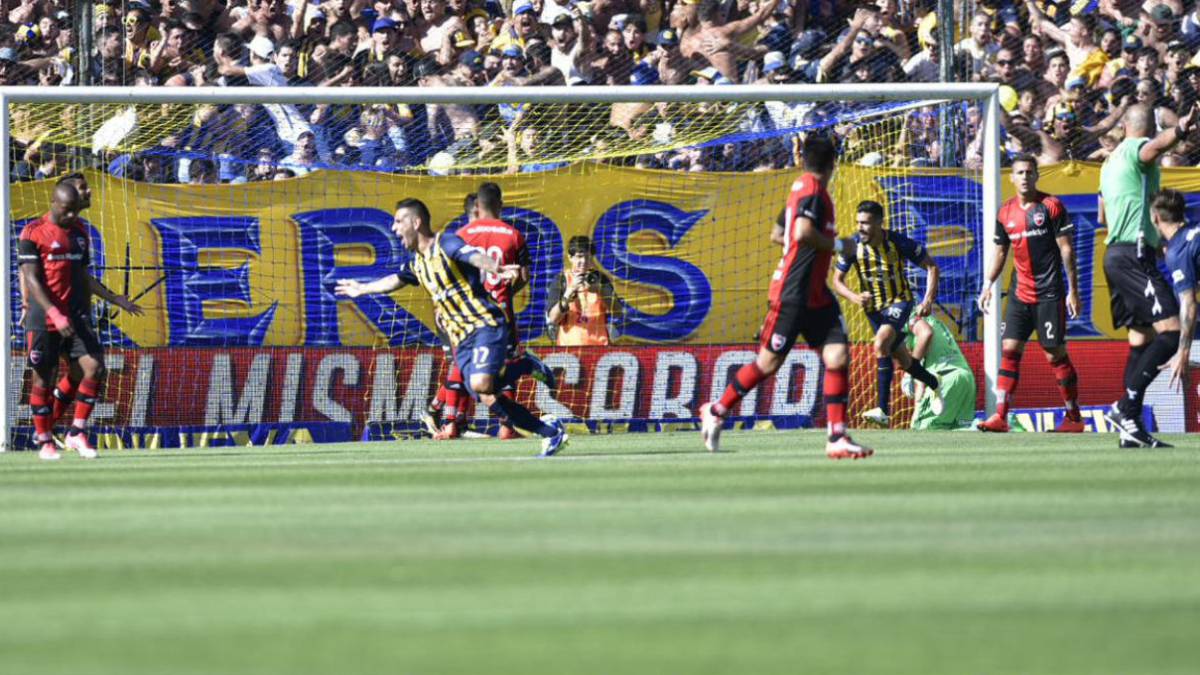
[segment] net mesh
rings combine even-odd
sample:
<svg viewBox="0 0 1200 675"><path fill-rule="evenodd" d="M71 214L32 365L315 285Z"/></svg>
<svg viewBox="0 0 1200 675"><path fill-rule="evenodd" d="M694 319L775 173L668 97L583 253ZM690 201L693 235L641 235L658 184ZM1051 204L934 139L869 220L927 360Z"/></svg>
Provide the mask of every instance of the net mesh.
<svg viewBox="0 0 1200 675"><path fill-rule="evenodd" d="M854 105L816 103L549 105L523 104L514 125L501 122L421 163L384 170L348 159L276 160L283 135L262 106L21 106L13 112L13 135L51 139L83 165L94 196L84 216L92 238L92 272L111 289L135 299L147 311L138 318L97 302L93 313L110 368L104 403L93 416L108 447L384 438L413 433L446 368L427 294L416 288L351 301L333 295L337 279L384 277L409 255L389 229L397 200L417 196L430 206L435 228L455 229L464 222L463 197L489 179L504 189L504 218L525 233L532 259L531 284L515 300L520 337L560 373L558 388L523 381L517 395L538 412L556 414L593 427L652 428L693 423L700 404L720 395L736 368L753 359L771 277L781 252L767 238L797 173L798 142L807 133L834 133L842 154L831 188L841 234L851 234L855 204L869 198L886 206L886 225L928 245L943 274L936 313L962 340L975 340L980 323L971 301L979 291L981 175L965 158L975 128L967 102L884 101ZM581 234L594 241L596 265L611 279L623 310L609 313L610 347L559 347L546 321L550 288L567 266L566 243ZM745 400L739 422L783 426L823 424L819 357L799 346L779 375ZM875 404L875 371L870 328L861 309L842 303L853 343L851 417ZM10 243L14 246L21 227L46 211L53 180L13 186ZM23 329L10 330L20 388L9 397L18 435L30 432ZM240 119L240 126L214 126L206 144L181 142L201 118ZM913 404L895 392L893 427L906 425ZM346 117L367 137L362 120L380 112L380 106L356 106ZM923 292L924 274L910 270L915 295ZM490 133L505 147L483 151ZM476 426L494 428L483 412ZM14 317L21 303L14 280ZM623 105L641 111L624 119Z"/></svg>

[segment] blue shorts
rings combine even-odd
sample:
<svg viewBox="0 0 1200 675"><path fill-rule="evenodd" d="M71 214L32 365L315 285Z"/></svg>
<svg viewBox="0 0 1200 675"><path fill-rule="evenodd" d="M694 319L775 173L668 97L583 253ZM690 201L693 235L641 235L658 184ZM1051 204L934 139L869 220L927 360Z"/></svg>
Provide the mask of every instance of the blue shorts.
<svg viewBox="0 0 1200 675"><path fill-rule="evenodd" d="M493 375L497 391L500 386L507 357L510 338L507 326L503 324L499 326L487 326L479 328L467 336L455 349L454 355L455 361L463 375L467 388L473 392L470 386L471 378L475 375Z"/></svg>
<svg viewBox="0 0 1200 675"><path fill-rule="evenodd" d="M897 334L893 341L893 350L904 342L908 320L913 308L913 301L903 301L892 304L877 311L866 313L873 331L877 333L882 325L891 325Z"/></svg>

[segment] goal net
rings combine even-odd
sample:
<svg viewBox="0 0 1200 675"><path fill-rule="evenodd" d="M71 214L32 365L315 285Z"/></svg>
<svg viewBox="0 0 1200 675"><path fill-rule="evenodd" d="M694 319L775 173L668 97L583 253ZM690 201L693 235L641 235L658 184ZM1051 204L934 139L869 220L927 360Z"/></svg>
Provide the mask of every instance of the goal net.
<svg viewBox="0 0 1200 675"><path fill-rule="evenodd" d="M557 387L522 381L516 394L534 409L597 430L651 430L694 425L699 405L719 395L739 366L753 359L771 277L781 253L768 239L798 171L799 139L816 132L837 138L840 159L831 187L841 234L853 233L855 205L868 198L885 206L885 226L925 244L942 271L935 316L956 336L973 367L983 368L985 320L973 304L982 283L985 211L994 209L995 161L983 139L990 86L952 85L942 89L880 88L872 91L813 87L723 87L454 91L254 89L189 92L88 90L8 98L6 130L18 150L9 159L8 215L10 288L6 447L28 447L31 432L28 371L14 251L22 226L46 212L55 179L34 179L35 162L53 155L56 172L83 171L93 195L82 215L91 238L91 272L111 290L134 299L146 312L137 317L97 300L92 315L107 358L108 377L92 422L100 449L383 439L419 435L421 418L446 370L428 298L419 288L351 300L333 294L337 280L385 277L410 255L389 230L396 201L415 196L430 206L435 229L455 230L464 223L463 198L489 180L504 192L503 218L525 233L532 259L530 284L515 298L520 339L559 373ZM559 346L546 318L552 284L570 265L567 244L580 235L592 240L595 264L621 299L605 319L608 346ZM747 397L734 417L745 426L823 426L820 355L799 345L779 373ZM861 309L842 302L852 342L851 422L876 403L876 368L870 328ZM896 377L892 427L906 427L913 407ZM912 267L909 280L918 299L925 288L925 271ZM496 430L482 410L473 423L482 433ZM988 388L979 370L979 406Z"/></svg>

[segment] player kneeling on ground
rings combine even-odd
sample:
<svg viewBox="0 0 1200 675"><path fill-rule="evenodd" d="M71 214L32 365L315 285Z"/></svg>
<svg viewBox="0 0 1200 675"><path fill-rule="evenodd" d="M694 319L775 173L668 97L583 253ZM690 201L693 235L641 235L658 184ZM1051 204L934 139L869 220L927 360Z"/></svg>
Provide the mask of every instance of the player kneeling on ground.
<svg viewBox="0 0 1200 675"><path fill-rule="evenodd" d="M501 265L481 250L467 245L457 234L432 232L428 208L419 199L405 199L397 204L392 230L414 256L402 264L396 273L367 283L349 279L338 280L337 293L352 298L367 294L392 292L406 285L420 285L429 293L442 324L454 348L455 361L475 395L500 419L506 419L519 428L543 437L542 456L554 455L567 443L567 435L561 422L551 418L549 423L539 420L527 409L511 398L499 395L505 361L509 351L510 335L504 310L485 288L481 273L494 274L498 279L515 280L520 273L520 265Z"/></svg>
<svg viewBox="0 0 1200 675"><path fill-rule="evenodd" d="M1019 367L1026 341L1035 330L1055 376L1067 413L1055 432L1082 433L1084 427L1077 401L1078 378L1066 348L1066 316L1077 317L1079 305L1077 276L1072 247L1073 224L1060 200L1037 189L1038 171L1036 160L1030 155L1020 155L1012 161L1011 179L1018 195L1002 204L995 227L994 240L998 247L978 300L979 309L986 313L991 299L992 287L1003 270L1009 249L1013 248L1017 287L1009 297L1002 330L1002 355L997 384L997 412L978 425L981 432L1009 432L1007 415L1019 377ZM1068 278L1068 286L1064 288L1064 268Z"/></svg>
<svg viewBox="0 0 1200 675"><path fill-rule="evenodd" d="M890 421L890 401L893 378L893 360L927 388L935 414L941 413L938 379L911 357L904 340L905 328L913 311L914 298L905 273L905 260L926 269L928 277L923 301L914 309L917 318L930 315L937 292L939 269L922 245L902 235L883 228L883 206L873 201L863 201L857 206L856 221L858 230L853 245L838 255L833 285L838 294L862 308L875 332L874 349L877 362L877 407L862 413L865 420L886 427ZM856 293L845 285L846 273L852 267L856 270L862 292Z"/></svg>
<svg viewBox="0 0 1200 675"><path fill-rule="evenodd" d="M702 405L700 409L702 438L708 450L718 451L721 428L727 415L748 392L779 369L799 336L803 335L810 347L820 350L825 369L823 392L828 422L827 456L832 459L870 457L874 450L854 443L847 433L846 416L849 358L846 333L839 306L826 281L833 254L848 247L847 242L837 238L833 203L826 188L835 168L836 152L832 141L825 136L811 135L805 139L803 151L804 172L794 183L781 221L773 230L770 240L783 246L783 255L769 287L769 308L760 335L760 345L755 361L742 367L719 400Z"/></svg>
<svg viewBox="0 0 1200 675"><path fill-rule="evenodd" d="M955 336L937 317L931 315L923 318L914 318L911 322L906 340L913 359L918 361L938 378L940 397L936 400L939 405L934 405L935 399L927 395L924 384L914 382L913 378L907 375L902 379L901 390L917 402L910 425L913 430L952 430L970 427L975 420L976 382L973 372L958 346Z"/></svg>

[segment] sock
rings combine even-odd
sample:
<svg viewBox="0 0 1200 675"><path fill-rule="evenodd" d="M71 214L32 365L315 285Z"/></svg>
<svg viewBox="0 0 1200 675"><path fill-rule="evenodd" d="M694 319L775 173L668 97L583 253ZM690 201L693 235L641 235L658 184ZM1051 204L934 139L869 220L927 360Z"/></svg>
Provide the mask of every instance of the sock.
<svg viewBox="0 0 1200 675"><path fill-rule="evenodd" d="M100 383L93 379L85 378L80 382L78 390L78 398L75 407L73 425L74 429L84 429L96 402L98 392Z"/></svg>
<svg viewBox="0 0 1200 675"><path fill-rule="evenodd" d="M1141 401L1144 396L1146 388L1157 378L1160 366L1168 362L1177 350L1180 336L1180 331L1161 332L1147 347L1141 357L1130 381L1126 381L1127 396L1126 413L1134 415L1139 419L1141 414Z"/></svg>
<svg viewBox="0 0 1200 675"><path fill-rule="evenodd" d="M933 389L937 389L940 383L937 377L925 368L919 361L914 358L906 370L912 377L923 384L928 388Z"/></svg>
<svg viewBox="0 0 1200 675"><path fill-rule="evenodd" d="M51 429L55 425L62 416L66 409L74 400L76 385L71 381L69 376L63 376L53 391L52 412L50 420Z"/></svg>
<svg viewBox="0 0 1200 675"><path fill-rule="evenodd" d="M1015 350L1003 350L998 374L997 389L997 412L1002 419L1007 419L1009 407L1019 380L1019 371L1022 352Z"/></svg>
<svg viewBox="0 0 1200 675"><path fill-rule="evenodd" d="M551 437L555 435L555 429L536 418L529 410L510 398L503 396L496 396L495 401L489 409L497 418L506 419L515 427L537 434L543 437Z"/></svg>
<svg viewBox="0 0 1200 675"><path fill-rule="evenodd" d="M828 425L829 441L836 441L846 434L846 411L848 388L848 368L840 369L827 369L824 378L823 389Z"/></svg>
<svg viewBox="0 0 1200 675"><path fill-rule="evenodd" d="M1078 393L1077 388L1078 379L1076 371L1069 357L1065 356L1061 359L1050 363L1055 376L1060 393L1066 407L1066 415L1068 419L1080 420L1080 413L1077 402Z"/></svg>
<svg viewBox="0 0 1200 675"><path fill-rule="evenodd" d="M29 402L32 412L36 436L35 440L40 443L50 439L52 426L50 422L51 408L49 402L50 392L47 388L34 385L31 389Z"/></svg>
<svg viewBox="0 0 1200 675"><path fill-rule="evenodd" d="M877 358L877 398L878 406L885 414L889 414L891 389L894 376L894 368L891 356L885 356L887 357Z"/></svg>
<svg viewBox="0 0 1200 675"><path fill-rule="evenodd" d="M736 374L734 379L727 387L721 398L713 407L713 412L720 416L726 415L731 408L737 405L745 395L767 377L754 361L741 367Z"/></svg>
<svg viewBox="0 0 1200 675"><path fill-rule="evenodd" d="M1118 407L1124 412L1130 412L1140 417L1142 407L1144 392L1136 392L1132 401L1126 402L1126 398L1131 390L1133 381L1138 368L1139 362L1151 343L1130 348L1126 364L1123 381L1126 394L1118 403Z"/></svg>
<svg viewBox="0 0 1200 675"><path fill-rule="evenodd" d="M454 392L456 413L453 420L460 425L465 425L467 417L471 415L473 411L473 403L471 395L464 387L461 387Z"/></svg>

